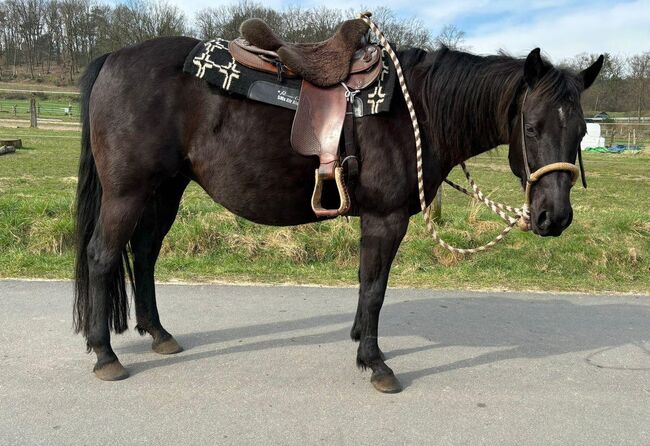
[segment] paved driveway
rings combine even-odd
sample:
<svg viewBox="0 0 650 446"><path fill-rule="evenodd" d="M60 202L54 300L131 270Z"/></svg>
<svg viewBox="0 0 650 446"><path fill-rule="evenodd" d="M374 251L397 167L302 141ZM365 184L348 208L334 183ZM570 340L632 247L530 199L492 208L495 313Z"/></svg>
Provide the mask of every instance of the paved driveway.
<svg viewBox="0 0 650 446"><path fill-rule="evenodd" d="M355 345L347 337L356 305L356 289L195 285L159 285L159 306L163 323L187 350L169 358L150 352L150 341L132 331L114 338L113 346L132 376L123 382L101 382L90 372L95 358L85 354L84 341L71 333L71 283L0 281L0 444L111 444L159 444L364 445L421 444L506 445L650 444L650 296L595 296L452 292L389 289L380 327L381 345L406 390L396 395L378 394L369 383L369 373L355 369Z"/></svg>

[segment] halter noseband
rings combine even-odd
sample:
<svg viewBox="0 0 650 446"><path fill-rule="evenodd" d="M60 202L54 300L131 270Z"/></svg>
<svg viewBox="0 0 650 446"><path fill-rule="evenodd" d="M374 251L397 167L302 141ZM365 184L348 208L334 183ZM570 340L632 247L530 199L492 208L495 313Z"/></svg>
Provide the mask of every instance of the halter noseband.
<svg viewBox="0 0 650 446"><path fill-rule="evenodd" d="M537 182L540 178L549 173L559 171L566 171L570 173L572 177L571 184L572 188L580 175L584 189L587 187L580 147L578 150L578 156L580 169L571 163L565 162L558 162L545 165L531 173L528 161L526 140L525 137L524 108L529 90L528 87L524 93L520 113L520 123L521 143L526 177L525 200L525 205L527 208L530 204L530 198L532 185Z"/></svg>

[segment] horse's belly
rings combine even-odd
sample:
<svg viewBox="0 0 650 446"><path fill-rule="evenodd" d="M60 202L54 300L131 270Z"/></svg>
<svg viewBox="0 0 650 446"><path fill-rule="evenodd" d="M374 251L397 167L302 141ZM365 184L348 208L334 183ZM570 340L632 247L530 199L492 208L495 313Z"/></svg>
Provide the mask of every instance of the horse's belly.
<svg viewBox="0 0 650 446"><path fill-rule="evenodd" d="M291 147L290 141L293 111L240 99L215 96L210 96L212 109L203 109L202 121L207 124L196 130L187 154L197 180L213 199L237 215L261 224L286 226L313 222L318 220L311 208L311 197L315 183L314 174L319 164L317 156L308 157L297 154ZM326 187L323 196L323 204L339 207L336 191Z"/></svg>
<svg viewBox="0 0 650 446"><path fill-rule="evenodd" d="M242 149L238 156L231 156L220 161L216 158L202 165L197 165L194 169L199 183L214 200L239 216L260 224L284 226L301 224L317 221L311 208L311 195L314 183L314 171L318 164L317 160L306 158L292 153L290 148L285 149L285 155L271 158L266 157L242 156L248 149Z"/></svg>
<svg viewBox="0 0 650 446"><path fill-rule="evenodd" d="M287 184L280 182L265 182L256 186L235 180L227 184L223 184L217 191L208 191L212 198L235 214L239 216L260 224L279 226L297 225L312 222L316 220L310 204L311 196L311 191L303 187L296 189L286 189Z"/></svg>

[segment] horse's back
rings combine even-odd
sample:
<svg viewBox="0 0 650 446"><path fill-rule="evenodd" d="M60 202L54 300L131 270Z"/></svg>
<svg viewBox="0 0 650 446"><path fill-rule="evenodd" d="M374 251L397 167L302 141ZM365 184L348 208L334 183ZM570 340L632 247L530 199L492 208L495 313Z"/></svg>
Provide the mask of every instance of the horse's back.
<svg viewBox="0 0 650 446"><path fill-rule="evenodd" d="M202 80L183 72L184 60L198 42L193 38L174 37L156 39L118 50L109 56L95 83L90 104L92 145L102 183L112 183L123 191L142 187L144 182L154 188L163 178L176 175L180 171L196 180L214 200L242 217L262 223L278 225L300 224L315 220L309 204L316 160L298 155L291 149L289 139L294 112L222 93Z"/></svg>

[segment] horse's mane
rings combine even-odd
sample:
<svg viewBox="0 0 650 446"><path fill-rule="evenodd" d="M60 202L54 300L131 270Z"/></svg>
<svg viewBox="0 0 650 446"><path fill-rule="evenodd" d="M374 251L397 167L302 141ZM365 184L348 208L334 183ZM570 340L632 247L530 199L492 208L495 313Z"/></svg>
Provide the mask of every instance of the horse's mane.
<svg viewBox="0 0 650 446"><path fill-rule="evenodd" d="M478 152L492 148L509 139L511 128L518 109L518 99L524 90L524 59L516 58L503 53L489 56L480 56L444 47L438 50L429 52L419 49L400 50L399 57L407 77L407 85L419 85L419 91L412 94L421 114L419 118L427 128L427 134L433 144L452 156L462 157L467 151ZM579 98L580 87L579 78L572 73L554 67L546 61L550 68L530 94L556 103L566 98Z"/></svg>

